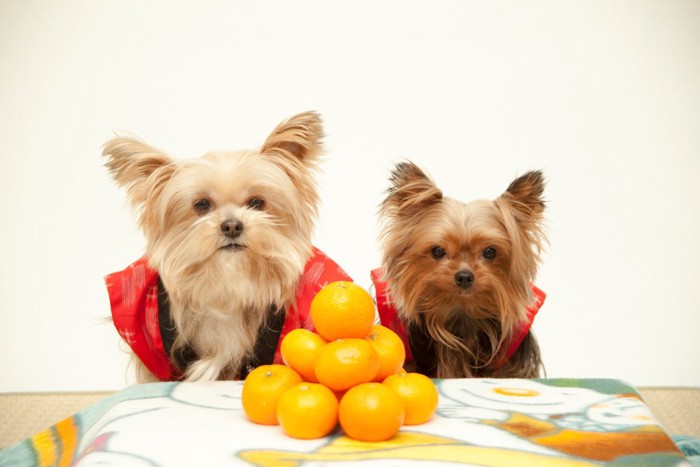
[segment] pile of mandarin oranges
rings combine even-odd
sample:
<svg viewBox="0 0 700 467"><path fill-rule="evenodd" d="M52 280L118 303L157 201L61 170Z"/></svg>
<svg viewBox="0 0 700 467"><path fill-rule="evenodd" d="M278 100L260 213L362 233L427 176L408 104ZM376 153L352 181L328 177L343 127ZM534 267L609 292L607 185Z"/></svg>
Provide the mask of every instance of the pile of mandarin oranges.
<svg viewBox="0 0 700 467"><path fill-rule="evenodd" d="M301 439L312 439L326 436L339 425L347 436L362 441L382 441L392 438L402 426L422 424L432 418L438 403L438 392L432 380L418 373L408 373L403 369L405 350L401 338L391 330L383 326L374 324L375 313L373 300L367 291L352 282L339 281L330 283L321 289L311 302L310 317L316 332L305 329L296 329L284 336L280 348L284 364L263 365L251 371L245 380L242 392L243 409L250 420L263 425L280 425L287 435Z"/></svg>

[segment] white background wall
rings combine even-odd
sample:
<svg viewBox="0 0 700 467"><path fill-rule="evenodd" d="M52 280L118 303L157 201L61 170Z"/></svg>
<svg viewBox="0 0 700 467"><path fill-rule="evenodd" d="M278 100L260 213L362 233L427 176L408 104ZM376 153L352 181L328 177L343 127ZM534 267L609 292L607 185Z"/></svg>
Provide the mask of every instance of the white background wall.
<svg viewBox="0 0 700 467"><path fill-rule="evenodd" d="M121 388L131 381L119 339L111 324L103 276L124 267L143 253L144 241L124 199L102 166L101 145L117 131L130 131L177 157L195 157L211 149L255 148L279 121L302 110L316 109L325 117L328 153L321 182L323 204L315 241L363 285L369 286L369 270L378 264L376 214L392 164L407 157L426 168L448 196L465 200L498 196L516 175L539 167L546 173L550 243L537 283L550 295L534 326L550 377L619 377L636 385L700 385L700 245L700 188L700 3L694 0L476 2L472 1L212 1L190 2L2 0L0 16L0 391L96 390Z"/></svg>

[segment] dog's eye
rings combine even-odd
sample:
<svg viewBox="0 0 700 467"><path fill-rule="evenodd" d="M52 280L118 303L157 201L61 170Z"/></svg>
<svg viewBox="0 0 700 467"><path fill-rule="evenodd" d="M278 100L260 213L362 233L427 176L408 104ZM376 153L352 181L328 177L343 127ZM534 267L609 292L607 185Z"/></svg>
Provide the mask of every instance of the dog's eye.
<svg viewBox="0 0 700 467"><path fill-rule="evenodd" d="M212 204L210 200L206 199L199 199L201 200L197 200L194 204L194 209L196 213L201 215L205 214L211 210L212 208Z"/></svg>
<svg viewBox="0 0 700 467"><path fill-rule="evenodd" d="M431 253L433 258L437 260L442 259L445 255L446 253L444 249L438 246L436 246L432 248Z"/></svg>
<svg viewBox="0 0 700 467"><path fill-rule="evenodd" d="M482 255L486 260L494 260L497 254L496 250L492 247L488 247L483 250Z"/></svg>
<svg viewBox="0 0 700 467"><path fill-rule="evenodd" d="M262 210L265 206L265 202L262 198L252 197L246 204L249 208L257 210Z"/></svg>

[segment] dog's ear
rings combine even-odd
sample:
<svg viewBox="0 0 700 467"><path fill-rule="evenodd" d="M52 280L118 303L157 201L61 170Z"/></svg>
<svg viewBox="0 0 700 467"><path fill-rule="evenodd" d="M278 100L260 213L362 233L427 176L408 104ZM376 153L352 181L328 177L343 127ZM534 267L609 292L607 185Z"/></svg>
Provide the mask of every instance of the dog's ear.
<svg viewBox="0 0 700 467"><path fill-rule="evenodd" d="M518 221L537 221L541 218L545 207L545 203L543 197L545 182L544 176L541 171L531 171L517 178L511 183L502 197L513 208Z"/></svg>
<svg viewBox="0 0 700 467"><path fill-rule="evenodd" d="M322 121L320 117L316 112L308 111L296 115L280 123L270 134L261 148L261 154L273 153L286 157L293 157L304 164L315 163L323 148L321 141L324 135Z"/></svg>
<svg viewBox="0 0 700 467"><path fill-rule="evenodd" d="M512 243L513 256L513 274L519 277L523 274L531 280L534 280L543 245L547 242L543 224L545 203L543 196L545 181L541 171L531 171L514 180L503 194L495 200L495 204L500 210L503 216L503 221Z"/></svg>
<svg viewBox="0 0 700 467"><path fill-rule="evenodd" d="M428 176L418 167L410 161L405 161L396 165L390 177L391 186L387 191L387 196L382 204L382 210L411 215L423 210L428 207L437 203L441 202L443 197L442 193Z"/></svg>
<svg viewBox="0 0 700 467"><path fill-rule="evenodd" d="M134 138L126 137L117 137L107 142L103 148L103 156L107 157L106 166L119 186L126 187L131 205L137 207L145 203L146 199L159 193L166 181L170 179L174 171L173 161L166 155L160 151Z"/></svg>

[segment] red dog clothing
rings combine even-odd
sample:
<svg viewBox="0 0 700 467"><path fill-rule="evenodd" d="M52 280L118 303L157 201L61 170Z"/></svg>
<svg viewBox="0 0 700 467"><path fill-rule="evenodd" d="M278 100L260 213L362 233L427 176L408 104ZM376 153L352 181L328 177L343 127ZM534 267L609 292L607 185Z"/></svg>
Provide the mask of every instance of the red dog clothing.
<svg viewBox="0 0 700 467"><path fill-rule="evenodd" d="M182 374L168 353L174 337L167 302L167 295L156 271L148 266L148 259L143 257L122 271L109 274L105 279L110 299L113 322L119 334L148 369L158 378L163 381L173 381L181 378ZM314 247L313 255L306 265L297 289L296 305L271 314L272 322L259 331L254 352L257 364L282 363L279 344L284 336L293 329L302 328L313 329L309 314L310 303L318 291L329 282L353 280L336 263L319 250ZM247 372L239 375L242 379ZM246 370L250 370L251 362Z"/></svg>
<svg viewBox="0 0 700 467"><path fill-rule="evenodd" d="M406 351L406 361L409 362L413 360L408 334L401 321L387 289L387 283L382 281L383 273L383 269L378 268L371 271L371 277L374 284L376 296L376 302L381 321L383 325L395 331L401 338L404 343ZM520 323L516 330L504 356L492 369L496 369L500 367L513 355L525 338L530 330L536 315L546 298L546 294L536 286L532 285L532 289L535 299L534 303L527 307L527 321Z"/></svg>

